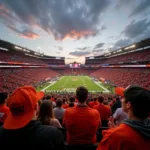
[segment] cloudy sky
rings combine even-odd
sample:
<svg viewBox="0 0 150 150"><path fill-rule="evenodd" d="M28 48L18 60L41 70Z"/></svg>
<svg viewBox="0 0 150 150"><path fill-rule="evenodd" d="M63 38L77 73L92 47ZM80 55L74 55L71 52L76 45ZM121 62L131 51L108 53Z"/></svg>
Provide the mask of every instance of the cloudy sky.
<svg viewBox="0 0 150 150"><path fill-rule="evenodd" d="M100 55L107 51L116 49L144 39L150 37L150 0L0 0L0 38L11 42L19 45L27 47L35 51L42 52L45 54L53 56L61 56L66 57L66 63L75 61L83 63L86 56Z"/></svg>

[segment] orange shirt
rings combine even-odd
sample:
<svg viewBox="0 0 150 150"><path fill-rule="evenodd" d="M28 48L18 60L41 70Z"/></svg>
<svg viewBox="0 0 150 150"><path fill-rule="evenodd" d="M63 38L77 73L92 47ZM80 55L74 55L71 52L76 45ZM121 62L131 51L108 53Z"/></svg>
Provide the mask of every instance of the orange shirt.
<svg viewBox="0 0 150 150"><path fill-rule="evenodd" d="M99 102L97 101L91 101L93 102L89 102L89 107L93 108L94 106L99 104Z"/></svg>
<svg viewBox="0 0 150 150"><path fill-rule="evenodd" d="M67 109L69 106L69 104L64 104L61 106L65 109Z"/></svg>
<svg viewBox="0 0 150 150"><path fill-rule="evenodd" d="M118 127L107 130L105 130L101 133L103 133L103 138L101 142L99 144L97 150L150 150L150 138L149 140L144 139L142 135L137 132L136 130L125 124L122 124Z"/></svg>
<svg viewBox="0 0 150 150"><path fill-rule="evenodd" d="M8 108L5 104L1 104L3 105L0 105L0 122L4 122L9 112L9 106Z"/></svg>
<svg viewBox="0 0 150 150"><path fill-rule="evenodd" d="M68 108L65 112L63 122L63 124L67 130L67 143L70 144L92 144L96 143L96 133L101 124L100 117L100 116L97 110L95 110L87 106L75 106L77 107Z"/></svg>
<svg viewBox="0 0 150 150"><path fill-rule="evenodd" d="M98 110L99 114L100 112L101 120L106 120L110 117L111 113L111 111L110 107L107 106L103 104L98 104L100 105L95 105L93 108Z"/></svg>
<svg viewBox="0 0 150 150"><path fill-rule="evenodd" d="M55 102L54 98L55 97L51 98L51 101Z"/></svg>

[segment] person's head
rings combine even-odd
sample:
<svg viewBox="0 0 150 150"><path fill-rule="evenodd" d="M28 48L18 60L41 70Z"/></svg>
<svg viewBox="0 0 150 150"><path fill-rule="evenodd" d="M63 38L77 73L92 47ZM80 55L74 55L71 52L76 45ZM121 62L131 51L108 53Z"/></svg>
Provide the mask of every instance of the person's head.
<svg viewBox="0 0 150 150"><path fill-rule="evenodd" d="M55 97L54 99L55 103L57 101L57 97Z"/></svg>
<svg viewBox="0 0 150 150"><path fill-rule="evenodd" d="M74 107L74 103L72 101L70 104L69 102L69 107Z"/></svg>
<svg viewBox="0 0 150 150"><path fill-rule="evenodd" d="M104 102L104 98L101 96L99 96L98 99L99 103L103 103Z"/></svg>
<svg viewBox="0 0 150 150"><path fill-rule="evenodd" d="M8 96L9 95L5 92L1 92L0 95L0 104L5 104L6 100Z"/></svg>
<svg viewBox="0 0 150 150"><path fill-rule="evenodd" d="M56 102L56 106L58 107L62 107L63 103L64 102L60 99L59 98Z"/></svg>
<svg viewBox="0 0 150 150"><path fill-rule="evenodd" d="M126 89L122 91L122 96L123 96L121 100L122 106L123 111L128 112L126 113L131 112L134 116L135 117L139 119L145 119L149 116L150 112L150 91L146 89L135 85L132 85L126 88Z"/></svg>
<svg viewBox="0 0 150 150"><path fill-rule="evenodd" d="M51 100L46 100L44 101L43 101L42 105L41 105L38 118L39 118L42 123L42 124L49 125L50 123L50 119L53 118L54 118L53 105Z"/></svg>
<svg viewBox="0 0 150 150"><path fill-rule="evenodd" d="M116 101L120 101L120 98L118 97L116 97Z"/></svg>
<svg viewBox="0 0 150 150"><path fill-rule="evenodd" d="M90 100L92 103L93 99L93 98L91 98Z"/></svg>
<svg viewBox="0 0 150 150"><path fill-rule="evenodd" d="M69 100L69 102L74 103L75 102L75 98L74 97L70 97Z"/></svg>
<svg viewBox="0 0 150 150"><path fill-rule="evenodd" d="M38 101L39 109L42 103L42 100L40 100Z"/></svg>
<svg viewBox="0 0 150 150"><path fill-rule="evenodd" d="M66 102L66 98L63 98L63 104L67 103Z"/></svg>
<svg viewBox="0 0 150 150"><path fill-rule="evenodd" d="M46 97L46 100L50 100L51 98L50 94L49 96L48 94Z"/></svg>
<svg viewBox="0 0 150 150"><path fill-rule="evenodd" d="M103 102L104 105L108 105L108 102L106 101Z"/></svg>
<svg viewBox="0 0 150 150"><path fill-rule="evenodd" d="M19 129L27 125L31 120L36 119L37 115L36 117L39 108L38 105L38 101L42 99L44 95L44 92L36 92L36 91L33 87L29 86L24 86L19 88L18 88L8 97L7 102L9 109L10 107L10 112L7 117L4 123L4 128L7 129Z"/></svg>
<svg viewBox="0 0 150 150"><path fill-rule="evenodd" d="M76 96L79 102L82 103L83 103L87 100L88 96L88 91L85 87L81 86L82 87L78 87L76 91Z"/></svg>
<svg viewBox="0 0 150 150"><path fill-rule="evenodd" d="M94 97L94 101L97 101L97 97Z"/></svg>

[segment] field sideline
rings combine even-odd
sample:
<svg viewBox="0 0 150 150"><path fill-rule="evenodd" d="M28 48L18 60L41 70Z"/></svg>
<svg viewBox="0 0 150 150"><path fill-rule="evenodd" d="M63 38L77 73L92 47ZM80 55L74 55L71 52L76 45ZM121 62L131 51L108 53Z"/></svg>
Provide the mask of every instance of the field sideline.
<svg viewBox="0 0 150 150"><path fill-rule="evenodd" d="M95 82L90 78L87 76L62 76L58 81L51 83L48 84L48 83L42 87L41 88L37 88L37 90L41 90L49 92L52 91L58 91L71 92L75 92L76 88L80 86L84 86L85 87L90 91L88 92L103 92L107 93L111 92L100 83L102 82Z"/></svg>

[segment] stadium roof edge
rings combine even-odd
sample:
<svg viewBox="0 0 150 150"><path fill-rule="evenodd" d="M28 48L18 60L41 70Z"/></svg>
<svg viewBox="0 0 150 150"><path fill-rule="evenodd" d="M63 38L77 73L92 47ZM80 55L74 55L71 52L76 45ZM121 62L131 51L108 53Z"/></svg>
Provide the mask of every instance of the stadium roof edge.
<svg viewBox="0 0 150 150"><path fill-rule="evenodd" d="M33 50L29 49L25 47L23 47L19 45L17 45L8 41L7 41L0 39L0 44L1 50L6 49L8 50L6 51L16 51L21 53L25 53L23 54L33 57L31 56L35 57L35 56L40 59L59 59L57 58L61 59L65 59L65 57L60 57L54 56L44 55L44 53L37 52Z"/></svg>
<svg viewBox="0 0 150 150"><path fill-rule="evenodd" d="M102 55L95 56L85 57L85 60L90 59L103 59L118 56L116 55L121 55L126 53L135 52L133 51L143 50L145 46L146 47L150 47L150 38L146 38L148 39L142 40L139 42L133 43L130 45L123 47L122 47L119 49L112 51L108 53L106 53Z"/></svg>

